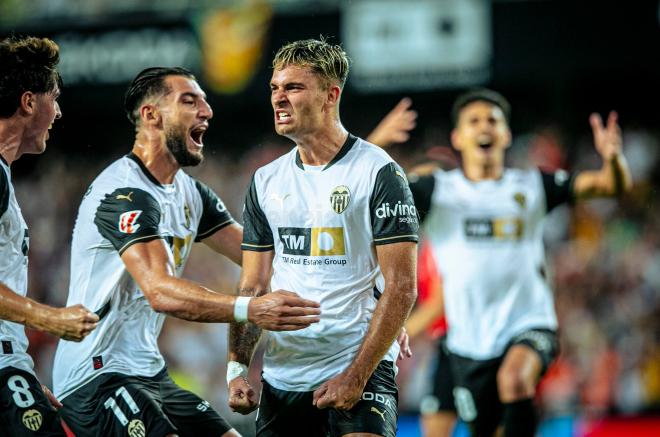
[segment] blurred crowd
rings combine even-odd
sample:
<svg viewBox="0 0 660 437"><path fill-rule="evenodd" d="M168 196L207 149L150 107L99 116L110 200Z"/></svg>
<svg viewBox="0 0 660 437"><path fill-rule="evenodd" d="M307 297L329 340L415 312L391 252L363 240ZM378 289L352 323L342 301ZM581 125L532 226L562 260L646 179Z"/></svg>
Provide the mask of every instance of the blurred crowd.
<svg viewBox="0 0 660 437"><path fill-rule="evenodd" d="M542 383L539 400L546 417L569 415L593 417L616 413L660 412L660 222L660 149L658 133L624 126L624 151L631 165L635 186L631 194L620 200L591 201L574 208L559 208L550 215L546 224L546 247L560 325L561 355ZM65 305L68 287L70 238L79 202L96 174L115 157L108 157L102 162L72 158L53 148L39 158L33 171L15 180L16 193L30 230L30 296L55 305ZM252 419L227 413L225 376L227 326L186 322L169 318L161 337L161 345L173 377L181 384L204 396L240 430ZM223 199L234 216L239 220L244 194L254 170L287 151L291 145L278 139L267 138L239 156L207 152L205 163L189 172L212 187ZM545 126L517 136L508 156L511 166L580 169L600 167L589 135L568 147L559 128ZM400 363L401 409L408 412L418 412L419 401L430 388L428 367L433 355L433 340L420 339L413 344L414 358ZM240 270L202 245L196 246L186 268L186 275L214 289L234 293ZM430 156L440 159L445 167L458 163L448 145L427 143L416 147L414 154L406 144L390 151L407 168ZM30 332L32 353L40 381L50 385L51 366L56 340L45 334Z"/></svg>

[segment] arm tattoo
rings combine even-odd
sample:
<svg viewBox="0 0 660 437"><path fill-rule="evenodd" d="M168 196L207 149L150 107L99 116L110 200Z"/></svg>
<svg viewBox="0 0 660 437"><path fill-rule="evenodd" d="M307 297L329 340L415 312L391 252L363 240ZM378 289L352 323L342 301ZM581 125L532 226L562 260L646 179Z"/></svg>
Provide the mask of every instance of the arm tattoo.
<svg viewBox="0 0 660 437"><path fill-rule="evenodd" d="M230 323L229 332L229 349L230 359L244 364L249 365L253 355L256 346L261 336L261 329L255 325L249 322L247 323ZM240 288L238 294L240 296L247 296L254 297L262 295L268 292L268 290L262 290L255 288Z"/></svg>

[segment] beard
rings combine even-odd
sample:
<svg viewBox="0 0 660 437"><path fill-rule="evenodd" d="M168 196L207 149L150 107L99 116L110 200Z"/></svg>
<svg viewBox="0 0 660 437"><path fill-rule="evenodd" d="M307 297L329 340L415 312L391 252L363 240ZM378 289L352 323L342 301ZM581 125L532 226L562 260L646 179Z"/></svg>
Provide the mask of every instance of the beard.
<svg viewBox="0 0 660 437"><path fill-rule="evenodd" d="M196 166L202 162L203 156L201 152L197 153L193 153L188 150L186 142L187 136L186 130L179 125L168 130L166 134L166 145L174 157L177 162L181 167Z"/></svg>

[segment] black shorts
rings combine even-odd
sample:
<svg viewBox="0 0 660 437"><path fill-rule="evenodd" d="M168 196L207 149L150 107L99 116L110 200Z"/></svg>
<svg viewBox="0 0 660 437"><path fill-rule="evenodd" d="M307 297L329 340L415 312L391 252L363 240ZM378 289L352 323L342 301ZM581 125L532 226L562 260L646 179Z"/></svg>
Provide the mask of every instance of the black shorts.
<svg viewBox="0 0 660 437"><path fill-rule="evenodd" d="M454 382L449 361L449 353L446 346L446 337L442 336L437 345L437 353L434 365L433 382L433 391L429 394L423 397L420 404L420 410L421 414L426 415L434 414L440 412L455 412L454 398L453 394Z"/></svg>
<svg viewBox="0 0 660 437"><path fill-rule="evenodd" d="M499 397L497 385L497 373L509 349L513 346L519 344L525 344L534 350L541 358L543 365L542 375L558 353L557 332L547 329L531 329L516 336L509 342L505 351L500 357L487 360L472 360L449 352L451 369L454 379L455 387L453 392L457 411L460 418L468 424L476 435L491 435L501 422L503 409Z"/></svg>
<svg viewBox="0 0 660 437"><path fill-rule="evenodd" d="M276 389L264 381L257 418L257 436L262 437L290 436L295 437L334 437L357 432L371 433L389 437L395 437L397 427L398 393L392 361L381 361L368 381L362 394L362 399L350 410L346 411L334 409L319 409L312 404L313 392L293 392Z"/></svg>
<svg viewBox="0 0 660 437"><path fill-rule="evenodd" d="M38 436L59 436L63 437L66 435L61 425L59 416L48 400L43 392L41 385L31 373L12 367L0 369L0 435L9 437Z"/></svg>
<svg viewBox="0 0 660 437"><path fill-rule="evenodd" d="M129 376L117 373L102 374L62 400L64 407L60 411L65 421L77 437L117 436L115 437L162 437L173 432L181 437L220 436L232 428L206 401L176 385L167 374L168 370L164 369L153 377Z"/></svg>

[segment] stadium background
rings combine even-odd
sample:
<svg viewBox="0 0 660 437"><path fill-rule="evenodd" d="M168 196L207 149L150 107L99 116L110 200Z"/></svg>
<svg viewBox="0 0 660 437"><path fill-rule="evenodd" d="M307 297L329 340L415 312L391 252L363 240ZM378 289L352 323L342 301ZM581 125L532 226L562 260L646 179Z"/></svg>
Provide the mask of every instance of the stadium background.
<svg viewBox="0 0 660 437"><path fill-rule="evenodd" d="M142 68L154 65L183 65L196 72L216 113L205 139L207 160L191 173L215 189L239 219L243 196L253 171L289 149L293 144L274 135L269 100L269 61L279 45L292 40L326 35L343 45L354 62L341 106L342 120L350 131L364 137L402 96L410 96L420 117L411 141L390 151L406 168L434 155L448 168L457 163L448 145L449 109L453 98L467 86L484 85L500 91L512 101L514 144L508 155L510 165L578 169L598 166L587 118L590 112L619 111L626 151L636 184L632 193L619 201L595 201L551 213L546 228L546 240L561 327L562 355L543 383L538 399L545 419L540 432L547 436L592 435L640 435L660 432L660 225L659 202L660 2L653 0L622 2L565 2L556 0L316 1L294 0L249 1L159 0L0 0L0 37L15 32L51 37L60 44L65 85L60 102L64 117L55 123L45 155L24 157L12 166L17 195L30 229L30 296L58 306L65 304L69 272L69 241L78 203L97 171L131 149L132 130L122 111L122 96L129 80ZM226 328L222 325L203 325L169 319L160 341L171 370L181 383L204 396L248 436L251 419L226 412ZM421 338L413 343L415 358L400 365L401 403L400 435L414 435L419 401L429 387L428 368L433 341ZM186 275L218 290L235 290L239 271L200 245L189 260ZM49 384L55 340L48 335L30 332L31 348L41 380Z"/></svg>

